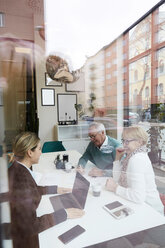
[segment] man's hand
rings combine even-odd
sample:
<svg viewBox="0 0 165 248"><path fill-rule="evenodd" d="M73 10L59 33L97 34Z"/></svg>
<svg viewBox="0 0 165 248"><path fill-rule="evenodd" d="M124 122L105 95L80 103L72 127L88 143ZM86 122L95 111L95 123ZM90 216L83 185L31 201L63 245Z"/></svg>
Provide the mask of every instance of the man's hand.
<svg viewBox="0 0 165 248"><path fill-rule="evenodd" d="M86 212L80 209L74 208L69 208L67 209L66 210L67 214L67 218L71 219L75 218L79 218L83 216L85 213Z"/></svg>
<svg viewBox="0 0 165 248"><path fill-rule="evenodd" d="M72 192L72 189L68 188L60 187L57 188L57 193L59 194L63 194Z"/></svg>
<svg viewBox="0 0 165 248"><path fill-rule="evenodd" d="M114 181L112 177L108 178L110 179L107 179L105 187L106 189L112 192L116 192L116 191L118 184Z"/></svg>
<svg viewBox="0 0 165 248"><path fill-rule="evenodd" d="M85 173L85 169L80 165L78 165L77 169L76 167L76 172L77 170L80 174L84 174Z"/></svg>
<svg viewBox="0 0 165 248"><path fill-rule="evenodd" d="M88 174L89 176L96 177L102 177L103 175L103 171L97 168L92 168L90 172Z"/></svg>

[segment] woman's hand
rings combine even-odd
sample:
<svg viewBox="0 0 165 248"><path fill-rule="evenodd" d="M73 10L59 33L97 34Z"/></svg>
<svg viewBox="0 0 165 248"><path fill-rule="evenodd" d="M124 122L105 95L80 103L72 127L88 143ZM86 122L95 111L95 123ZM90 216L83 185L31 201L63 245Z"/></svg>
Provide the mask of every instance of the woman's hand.
<svg viewBox="0 0 165 248"><path fill-rule="evenodd" d="M118 147L116 150L116 156L115 160L117 161L121 159L125 152L125 149L122 147Z"/></svg>
<svg viewBox="0 0 165 248"><path fill-rule="evenodd" d="M57 189L57 194L61 194L70 193L72 192L72 189L69 188L59 187Z"/></svg>
<svg viewBox="0 0 165 248"><path fill-rule="evenodd" d="M103 171L97 168L92 168L88 174L89 176L96 177L102 177L103 175Z"/></svg>
<svg viewBox="0 0 165 248"><path fill-rule="evenodd" d="M85 213L86 212L80 209L74 208L69 208L67 209L66 210L67 214L67 218L71 219L74 218L78 218L82 217Z"/></svg>
<svg viewBox="0 0 165 248"><path fill-rule="evenodd" d="M114 181L112 177L108 178L110 179L107 179L105 187L106 189L112 192L116 192L116 191L118 184Z"/></svg>

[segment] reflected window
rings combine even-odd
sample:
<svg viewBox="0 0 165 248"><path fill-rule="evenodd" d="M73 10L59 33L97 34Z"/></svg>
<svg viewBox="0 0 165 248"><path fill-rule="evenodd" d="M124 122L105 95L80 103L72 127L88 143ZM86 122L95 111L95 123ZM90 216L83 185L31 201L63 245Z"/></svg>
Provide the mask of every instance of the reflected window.
<svg viewBox="0 0 165 248"><path fill-rule="evenodd" d="M109 51L106 53L106 57L109 57L111 54L111 52Z"/></svg>
<svg viewBox="0 0 165 248"><path fill-rule="evenodd" d="M0 27L5 27L5 13L1 12L0 13Z"/></svg>
<svg viewBox="0 0 165 248"><path fill-rule="evenodd" d="M163 96L163 84L161 83L158 85L156 85L156 96L159 96L157 97Z"/></svg>
<svg viewBox="0 0 165 248"><path fill-rule="evenodd" d="M148 98L149 96L149 89L148 85L145 89L145 98Z"/></svg>
<svg viewBox="0 0 165 248"><path fill-rule="evenodd" d="M123 81L123 86L126 86L126 82L128 81L124 80Z"/></svg>
<svg viewBox="0 0 165 248"><path fill-rule="evenodd" d="M113 49L113 52L116 52L116 45Z"/></svg>
<svg viewBox="0 0 165 248"><path fill-rule="evenodd" d="M158 68L155 69L155 74L154 75L156 79L158 76Z"/></svg>
<svg viewBox="0 0 165 248"><path fill-rule="evenodd" d="M136 98L138 94L138 90L136 88L134 91L134 97Z"/></svg>
<svg viewBox="0 0 165 248"><path fill-rule="evenodd" d="M164 71L164 64L163 60L160 60L159 65L159 73L163 73Z"/></svg>
<svg viewBox="0 0 165 248"><path fill-rule="evenodd" d="M164 84L160 83L158 88L159 90L158 94L160 95L158 96L162 96L163 94L163 85Z"/></svg>
<svg viewBox="0 0 165 248"><path fill-rule="evenodd" d="M107 85L107 90L110 90L111 88L111 86L109 85Z"/></svg>
<svg viewBox="0 0 165 248"><path fill-rule="evenodd" d="M110 79L111 78L111 74L107 74L106 77L106 79Z"/></svg>
<svg viewBox="0 0 165 248"><path fill-rule="evenodd" d="M103 82L104 80L104 76L101 76L100 78L100 82Z"/></svg>
<svg viewBox="0 0 165 248"><path fill-rule="evenodd" d="M135 70L134 75L134 80L137 81L138 79L138 72L139 71Z"/></svg>
<svg viewBox="0 0 165 248"><path fill-rule="evenodd" d="M127 66L123 67L123 73L126 73L127 71L127 67L125 67Z"/></svg>
<svg viewBox="0 0 165 248"><path fill-rule="evenodd" d="M113 62L113 64L117 64L117 59L114 59Z"/></svg>
<svg viewBox="0 0 165 248"><path fill-rule="evenodd" d="M146 77L149 77L150 75L150 71L148 63L146 66Z"/></svg>
<svg viewBox="0 0 165 248"><path fill-rule="evenodd" d="M117 75L117 71L114 71L113 74L114 77L118 76Z"/></svg>
<svg viewBox="0 0 165 248"><path fill-rule="evenodd" d="M158 50L157 49L156 55L156 57L155 55L157 62L158 60L158 68L156 70L156 75L158 78L159 74L163 74L165 72L165 68L163 67L165 67L164 63L165 59L165 47L162 48Z"/></svg>
<svg viewBox="0 0 165 248"><path fill-rule="evenodd" d="M111 63L110 62L106 64L106 68L110 68L111 67Z"/></svg>
<svg viewBox="0 0 165 248"><path fill-rule="evenodd" d="M126 44L126 40L123 40L123 46L127 45Z"/></svg>
<svg viewBox="0 0 165 248"><path fill-rule="evenodd" d="M159 7L158 18L158 37L157 42L160 43L164 41L165 41L165 4L163 4L163 5Z"/></svg>
<svg viewBox="0 0 165 248"><path fill-rule="evenodd" d="M151 47L151 15L150 15L147 17L139 23L133 28L129 31L129 45L130 43L129 50L129 58L131 58L147 50Z"/></svg>
<svg viewBox="0 0 165 248"><path fill-rule="evenodd" d="M138 90L136 88L134 91L133 98L134 104L137 104L137 102Z"/></svg>
<svg viewBox="0 0 165 248"><path fill-rule="evenodd" d="M123 60L125 60L127 58L127 54L125 52L123 55Z"/></svg>
<svg viewBox="0 0 165 248"><path fill-rule="evenodd" d="M156 85L155 88L155 96L158 96L159 92L158 85Z"/></svg>
<svg viewBox="0 0 165 248"><path fill-rule="evenodd" d="M145 95L145 88L147 87L151 88L151 81L149 76L151 75L151 55L150 55L143 57L138 60L136 60L129 65L129 107L134 109L138 109L140 113L141 109L147 108L146 107L146 103L148 107L148 104L151 102L150 95L146 100ZM147 99L147 104L146 102Z"/></svg>

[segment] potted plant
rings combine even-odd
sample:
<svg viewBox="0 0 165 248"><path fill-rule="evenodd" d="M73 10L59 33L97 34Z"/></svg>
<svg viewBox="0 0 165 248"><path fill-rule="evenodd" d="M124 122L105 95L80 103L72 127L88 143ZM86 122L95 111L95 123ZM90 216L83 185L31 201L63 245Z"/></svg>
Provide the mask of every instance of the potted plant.
<svg viewBox="0 0 165 248"><path fill-rule="evenodd" d="M79 113L79 117L82 117L84 114L83 108L82 104L75 104L75 106L74 104L75 108Z"/></svg>

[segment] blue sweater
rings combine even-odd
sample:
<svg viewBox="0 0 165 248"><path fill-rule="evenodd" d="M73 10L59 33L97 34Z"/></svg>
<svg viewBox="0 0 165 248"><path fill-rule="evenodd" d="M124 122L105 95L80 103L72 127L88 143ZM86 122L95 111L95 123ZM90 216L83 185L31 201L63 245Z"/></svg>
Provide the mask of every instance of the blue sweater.
<svg viewBox="0 0 165 248"><path fill-rule="evenodd" d="M105 170L112 169L113 165L113 161L115 160L116 152L116 148L120 146L120 143L115 139L108 136L107 135L108 139L108 146L111 146L112 150L111 152L107 153L105 153L99 149L99 148L95 146L93 142L90 142L85 152L81 158L79 160L78 165L82 165L84 168L88 160L95 164L97 167L103 170Z"/></svg>

